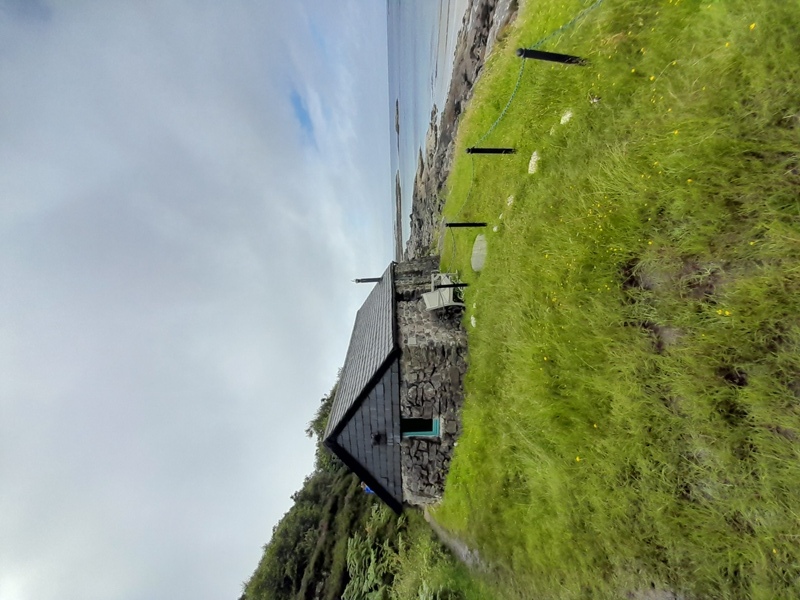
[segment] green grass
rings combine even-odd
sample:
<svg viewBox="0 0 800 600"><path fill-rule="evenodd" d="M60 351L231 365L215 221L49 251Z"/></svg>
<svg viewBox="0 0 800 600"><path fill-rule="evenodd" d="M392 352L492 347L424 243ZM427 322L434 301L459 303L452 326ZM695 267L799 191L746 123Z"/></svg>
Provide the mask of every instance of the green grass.
<svg viewBox="0 0 800 600"><path fill-rule="evenodd" d="M465 566L455 560L435 538L431 529L419 512L407 511L408 521L400 545L395 574L390 595L391 600L482 600L492 595L488 581L481 577L471 574Z"/></svg>
<svg viewBox="0 0 800 600"><path fill-rule="evenodd" d="M463 430L437 519L470 540L523 597L562 598L618 597L652 588L714 598L800 598L800 99L800 3L793 0L660 1L608 0L541 48L587 57L589 66L576 67L529 61L508 114L482 145L516 147L515 156L470 158L463 153L493 124L514 87L520 64L512 50L530 45L569 21L589 4L576 0L523 2L517 23L487 64L461 128L444 215L452 220L489 220L487 265L478 275L468 263L475 230L449 232L443 253L443 267L457 269L470 284L466 294L470 352ZM536 174L528 175L528 162L534 149L541 155ZM574 113L568 124L559 124L567 109Z"/></svg>

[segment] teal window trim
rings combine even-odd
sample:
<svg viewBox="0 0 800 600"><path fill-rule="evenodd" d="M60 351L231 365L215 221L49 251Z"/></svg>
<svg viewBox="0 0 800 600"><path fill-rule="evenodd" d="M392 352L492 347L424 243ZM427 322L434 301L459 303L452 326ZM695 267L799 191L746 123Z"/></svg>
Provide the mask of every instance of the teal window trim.
<svg viewBox="0 0 800 600"><path fill-rule="evenodd" d="M438 437L440 434L440 420L437 416L437 418L432 419L432 430L424 432L407 432L403 433L403 437Z"/></svg>

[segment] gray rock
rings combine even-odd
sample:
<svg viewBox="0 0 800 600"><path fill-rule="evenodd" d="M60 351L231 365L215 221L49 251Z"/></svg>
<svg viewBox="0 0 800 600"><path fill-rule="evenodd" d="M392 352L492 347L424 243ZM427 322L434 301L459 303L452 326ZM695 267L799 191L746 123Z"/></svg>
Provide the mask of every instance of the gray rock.
<svg viewBox="0 0 800 600"><path fill-rule="evenodd" d="M480 272L483 268L486 260L487 250L487 243L486 238L483 234L479 234L475 239L473 246L471 258L471 266L474 272Z"/></svg>

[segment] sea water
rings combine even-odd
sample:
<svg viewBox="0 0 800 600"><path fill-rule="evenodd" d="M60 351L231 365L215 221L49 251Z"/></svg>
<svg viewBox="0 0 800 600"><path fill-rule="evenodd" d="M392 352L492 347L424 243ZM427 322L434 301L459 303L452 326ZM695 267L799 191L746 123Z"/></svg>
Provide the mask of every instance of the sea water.
<svg viewBox="0 0 800 600"><path fill-rule="evenodd" d="M392 196L397 205L395 178L399 173L400 188L399 209L396 219L400 217L401 227L395 222L395 231L404 245L410 233L410 220L413 186L421 148L423 150L434 104L442 112L450 84L456 43L469 0L387 0L388 58L390 113Z"/></svg>

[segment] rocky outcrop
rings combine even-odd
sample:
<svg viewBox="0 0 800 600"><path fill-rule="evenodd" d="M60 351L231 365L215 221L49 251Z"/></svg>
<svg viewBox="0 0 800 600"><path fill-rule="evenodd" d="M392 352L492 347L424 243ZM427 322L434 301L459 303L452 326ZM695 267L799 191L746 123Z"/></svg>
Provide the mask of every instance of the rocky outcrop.
<svg viewBox="0 0 800 600"><path fill-rule="evenodd" d="M456 45L454 65L448 95L440 119L436 107L434 107L424 149L420 153L413 191L410 233L405 252L407 258L412 258L436 252L434 245L444 199L444 187L452 165L454 145L459 119L467 102L471 98L474 85L479 76L489 49L502 31L510 22L516 13L516 0L471 0L465 15Z"/></svg>
<svg viewBox="0 0 800 600"><path fill-rule="evenodd" d="M486 57L490 55L498 39L503 35L507 28L516 17L518 10L518 0L497 0L492 18L492 23L487 40L485 53Z"/></svg>

